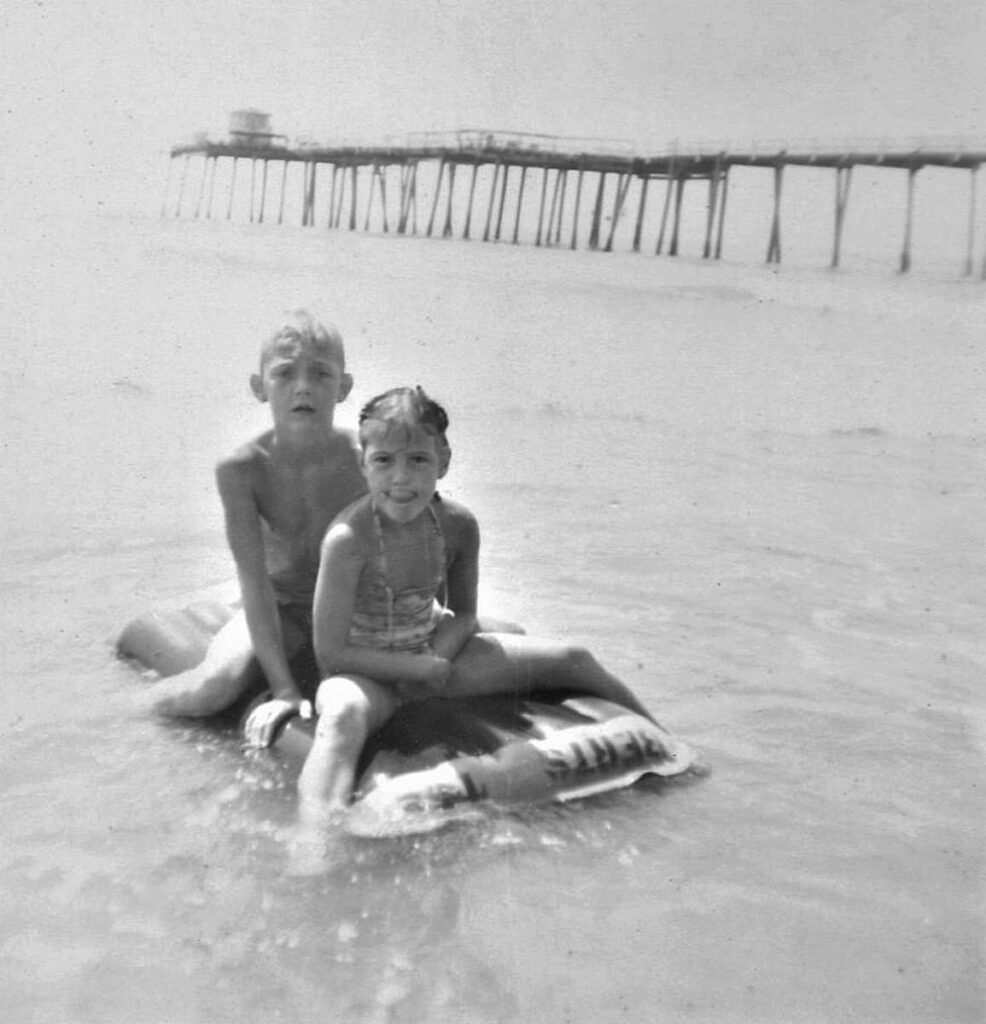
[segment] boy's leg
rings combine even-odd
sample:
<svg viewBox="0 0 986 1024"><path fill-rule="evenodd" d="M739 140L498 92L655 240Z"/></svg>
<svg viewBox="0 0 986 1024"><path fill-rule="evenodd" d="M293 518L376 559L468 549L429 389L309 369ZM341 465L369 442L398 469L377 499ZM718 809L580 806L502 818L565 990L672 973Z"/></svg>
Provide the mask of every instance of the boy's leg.
<svg viewBox="0 0 986 1024"><path fill-rule="evenodd" d="M178 717L204 717L217 713L230 705L251 686L260 683L261 671L255 656L244 612L239 611L215 635L202 662L186 672L157 682L150 691L149 698L153 710L160 714Z"/></svg>
<svg viewBox="0 0 986 1024"><path fill-rule="evenodd" d="M589 651L580 646L514 634L479 634L471 637L454 662L450 681L442 695L450 697L478 696L504 692L530 693L537 690L570 689L581 690L623 705L653 721L652 715L631 690L621 681L604 669Z"/></svg>
<svg viewBox="0 0 986 1024"><path fill-rule="evenodd" d="M326 823L349 805L354 787L356 766L367 737L389 719L400 703L393 691L365 677L352 675L331 677L320 684L316 698L317 724L313 743L298 779L299 813L303 824L317 825Z"/></svg>
<svg viewBox="0 0 986 1024"><path fill-rule="evenodd" d="M177 717L206 717L224 710L251 688L262 685L263 674L255 655L244 611L240 610L215 635L202 662L191 670L156 683L151 689L149 699L153 710L162 715ZM279 608L285 656L290 660L310 638L304 615L300 618L291 605Z"/></svg>

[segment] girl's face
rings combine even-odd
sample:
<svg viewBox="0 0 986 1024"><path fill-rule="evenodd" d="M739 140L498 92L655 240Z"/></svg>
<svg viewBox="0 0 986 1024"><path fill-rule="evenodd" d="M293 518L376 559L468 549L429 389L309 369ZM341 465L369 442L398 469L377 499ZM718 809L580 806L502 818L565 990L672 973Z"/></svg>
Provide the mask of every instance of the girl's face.
<svg viewBox="0 0 986 1024"><path fill-rule="evenodd" d="M412 522L425 511L434 494L438 479L443 475L438 449L438 438L418 426L411 427L398 423L385 424L373 422L364 436L363 470L374 504L381 513L394 522L404 524Z"/></svg>

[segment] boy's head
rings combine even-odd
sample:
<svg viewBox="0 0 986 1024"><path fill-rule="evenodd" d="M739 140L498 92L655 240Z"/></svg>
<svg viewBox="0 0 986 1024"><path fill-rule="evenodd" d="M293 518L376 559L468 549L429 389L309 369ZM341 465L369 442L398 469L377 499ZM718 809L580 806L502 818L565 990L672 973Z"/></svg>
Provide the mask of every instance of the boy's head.
<svg viewBox="0 0 986 1024"><path fill-rule="evenodd" d="M345 350L340 332L334 324L321 322L306 309L297 309L287 314L279 326L262 344L260 356L260 370L262 375L266 366L275 355L293 346L309 346L337 363L341 372L345 372Z"/></svg>
<svg viewBox="0 0 986 1024"><path fill-rule="evenodd" d="M367 446L384 438L398 437L408 443L416 432L421 431L434 438L436 451L439 461L439 477L445 476L450 462L451 451L446 435L449 422L447 414L442 406L431 398L419 386L415 388L405 387L392 389L370 400L361 410L359 420L359 440L365 456Z"/></svg>
<svg viewBox="0 0 986 1024"><path fill-rule="evenodd" d="M251 387L258 400L271 403L275 418L288 413L327 412L330 417L336 403L345 399L352 387L352 377L345 372L345 351L340 333L334 325L322 323L306 310L300 309L289 313L262 345L260 356L260 372L251 377Z"/></svg>

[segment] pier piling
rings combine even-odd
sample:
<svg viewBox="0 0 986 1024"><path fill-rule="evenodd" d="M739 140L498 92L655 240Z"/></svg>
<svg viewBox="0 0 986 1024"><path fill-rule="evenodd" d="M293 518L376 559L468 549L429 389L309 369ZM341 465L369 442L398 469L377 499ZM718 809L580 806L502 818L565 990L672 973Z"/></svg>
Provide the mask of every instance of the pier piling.
<svg viewBox="0 0 986 1024"><path fill-rule="evenodd" d="M773 216L766 260L767 264L781 262L781 227L780 222L784 164L778 162L774 168Z"/></svg>
<svg viewBox="0 0 986 1024"><path fill-rule="evenodd" d="M545 246L551 246L554 231L555 221L558 211L558 204L560 192L562 171L556 168L555 174L551 202L549 209L547 228L545 239Z"/></svg>
<svg viewBox="0 0 986 1024"><path fill-rule="evenodd" d="M352 231L356 229L356 221L358 197L358 165L354 162L351 166L351 198L350 209L349 230Z"/></svg>
<svg viewBox="0 0 986 1024"><path fill-rule="evenodd" d="M318 163L314 161L310 162L309 189L307 195L307 219L304 226L314 226L315 222L315 213L318 167Z"/></svg>
<svg viewBox="0 0 986 1024"><path fill-rule="evenodd" d="M206 214L206 219L211 221L212 215L213 201L217 166L218 162L218 158L212 156L211 161L211 172Z"/></svg>
<svg viewBox="0 0 986 1024"><path fill-rule="evenodd" d="M712 237L714 228L718 197L718 191L720 168L717 160L716 165L709 177L709 183L706 214L706 226L703 250L703 259L709 259L712 253Z"/></svg>
<svg viewBox="0 0 986 1024"><path fill-rule="evenodd" d="M979 169L979 165L970 168L969 212L967 234L967 246L965 268L965 276L971 276L973 272L976 210L977 186L977 173Z"/></svg>
<svg viewBox="0 0 986 1024"><path fill-rule="evenodd" d="M501 228L504 212L510 166L509 162L503 164L503 170L496 227L495 239L499 242L501 238Z"/></svg>
<svg viewBox="0 0 986 1024"><path fill-rule="evenodd" d="M453 226L452 222L455 175L457 166L454 162L449 164L448 185L448 191L445 223L443 229L442 238L448 238L453 236Z"/></svg>
<svg viewBox="0 0 986 1024"><path fill-rule="evenodd" d="M659 231L655 249L655 255L661 255L663 248L665 235L675 182L675 171L674 160L672 157L666 176L666 189Z"/></svg>
<svg viewBox="0 0 986 1024"><path fill-rule="evenodd" d="M679 175L676 185L672 230L670 242L668 251L670 256L677 256L678 254L680 221L685 185L688 176L687 172Z"/></svg>
<svg viewBox="0 0 986 1024"><path fill-rule="evenodd" d="M190 158L190 154L185 156L178 196L173 216L177 219L181 214L183 200Z"/></svg>
<svg viewBox="0 0 986 1024"><path fill-rule="evenodd" d="M195 219L199 219L202 205L205 194L205 189L209 160L207 156L203 161L202 172L200 178L198 194L194 215Z"/></svg>
<svg viewBox="0 0 986 1024"><path fill-rule="evenodd" d="M611 215L610 230L604 248L604 252L612 252L615 234L632 176L627 173L618 176Z"/></svg>
<svg viewBox="0 0 986 1024"><path fill-rule="evenodd" d="M281 188L279 200L278 215L278 225L283 224L284 213L287 190L288 161L284 160L282 163Z"/></svg>
<svg viewBox="0 0 986 1024"><path fill-rule="evenodd" d="M606 171L599 172L596 196L593 212L588 243L590 249L594 250L598 249L603 205L606 181Z"/></svg>
<svg viewBox="0 0 986 1024"><path fill-rule="evenodd" d="M574 251L577 247L578 225L583 184L584 168L580 160L577 177L576 194L574 208L570 249Z"/></svg>
<svg viewBox="0 0 986 1024"><path fill-rule="evenodd" d="M436 183L431 211L426 232L427 237L431 237L442 186L446 163L443 158L439 163Z"/></svg>
<svg viewBox="0 0 986 1024"><path fill-rule="evenodd" d="M568 169L560 170L561 178L561 189L556 230L554 240L556 247L560 242L564 212L566 197Z"/></svg>
<svg viewBox="0 0 986 1024"><path fill-rule="evenodd" d="M469 239L470 233L473 204L479 167L479 159L477 155L472 164L472 170L469 189L467 207L467 212L462 237L465 241Z"/></svg>
<svg viewBox="0 0 986 1024"><path fill-rule="evenodd" d="M483 241L489 241L492 221L493 208L494 208L500 169L500 162L499 159L493 164L493 177L489 195Z"/></svg>
<svg viewBox="0 0 986 1024"><path fill-rule="evenodd" d="M268 168L269 160L263 159L262 180L259 219L260 224L264 222L267 191L268 173Z"/></svg>
<svg viewBox="0 0 986 1024"><path fill-rule="evenodd" d="M914 191L915 179L920 167L916 166L908 169L905 228L900 264L900 273L907 273L911 268L911 248L913 224L914 198Z"/></svg>
<svg viewBox="0 0 986 1024"><path fill-rule="evenodd" d="M541 246L542 238L542 230L548 183L548 167L542 168L542 177L537 229L535 241L535 246Z"/></svg>
<svg viewBox="0 0 986 1024"><path fill-rule="evenodd" d="M728 193L729 169L728 165L722 169L719 203L719 209L717 235L715 249L715 260L720 259L722 254L726 208Z"/></svg>
<svg viewBox="0 0 986 1024"><path fill-rule="evenodd" d="M847 206L851 181L852 165L836 167L835 223L834 231L833 254L831 264L832 269L838 268L841 260L841 245L845 215Z"/></svg>
<svg viewBox="0 0 986 1024"><path fill-rule="evenodd" d="M641 248L643 225L646 203L647 194L650 178L649 174L641 177L641 190L638 205L638 210L633 239L633 251L639 253Z"/></svg>
<svg viewBox="0 0 986 1024"><path fill-rule="evenodd" d="M227 212L227 220L231 219L233 207L235 187L238 163L238 158L234 157L231 175L229 198Z"/></svg>
<svg viewBox="0 0 986 1024"><path fill-rule="evenodd" d="M525 185L526 176L528 168L525 166L521 166L521 176L518 188L517 202L515 216L513 236L512 240L515 245L519 243L519 232Z"/></svg>

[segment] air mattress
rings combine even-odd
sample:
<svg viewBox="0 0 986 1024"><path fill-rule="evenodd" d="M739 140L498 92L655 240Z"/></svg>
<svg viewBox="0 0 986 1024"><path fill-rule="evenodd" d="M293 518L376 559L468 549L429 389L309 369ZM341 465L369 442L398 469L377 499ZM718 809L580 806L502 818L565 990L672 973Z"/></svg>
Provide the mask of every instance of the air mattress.
<svg viewBox="0 0 986 1024"><path fill-rule="evenodd" d="M695 765L694 751L657 724L618 705L586 695L553 691L524 697L510 695L467 699L432 698L404 706L367 744L360 761L356 794L345 825L352 834L380 836L429 830L479 810L483 804L505 807L552 801L568 801L632 785L644 775L671 777L683 774ZM163 677L194 667L202 658L214 633L235 613L231 604L222 600L206 600L144 614L127 625L117 641L118 654ZM315 722L289 717L272 745L281 755L301 761L311 746ZM260 692L238 714L240 729L252 705L266 697Z"/></svg>

